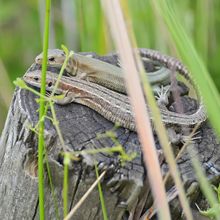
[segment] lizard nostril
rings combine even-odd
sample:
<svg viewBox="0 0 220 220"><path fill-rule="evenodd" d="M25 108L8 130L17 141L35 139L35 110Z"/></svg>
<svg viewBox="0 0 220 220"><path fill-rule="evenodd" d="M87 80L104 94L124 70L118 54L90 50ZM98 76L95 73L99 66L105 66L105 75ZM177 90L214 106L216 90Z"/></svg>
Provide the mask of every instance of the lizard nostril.
<svg viewBox="0 0 220 220"><path fill-rule="evenodd" d="M52 86L52 82L49 82L48 85L48 87L51 87Z"/></svg>
<svg viewBox="0 0 220 220"><path fill-rule="evenodd" d="M39 79L39 77L35 76L34 79L36 81L40 80Z"/></svg>

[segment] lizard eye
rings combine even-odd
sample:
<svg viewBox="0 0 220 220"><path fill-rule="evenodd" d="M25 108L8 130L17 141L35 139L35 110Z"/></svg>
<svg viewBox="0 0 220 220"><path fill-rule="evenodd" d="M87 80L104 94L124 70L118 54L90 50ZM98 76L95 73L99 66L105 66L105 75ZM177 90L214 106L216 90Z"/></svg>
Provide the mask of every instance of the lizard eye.
<svg viewBox="0 0 220 220"><path fill-rule="evenodd" d="M50 61L55 61L55 58L54 57L50 57L49 60Z"/></svg>
<svg viewBox="0 0 220 220"><path fill-rule="evenodd" d="M52 86L52 82L49 82L48 85L48 87L51 87Z"/></svg>

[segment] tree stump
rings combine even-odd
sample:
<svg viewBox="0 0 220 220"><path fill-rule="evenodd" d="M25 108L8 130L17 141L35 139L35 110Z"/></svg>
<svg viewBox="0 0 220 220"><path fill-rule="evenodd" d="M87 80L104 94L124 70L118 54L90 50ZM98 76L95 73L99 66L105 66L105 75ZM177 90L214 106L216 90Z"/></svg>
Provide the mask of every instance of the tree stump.
<svg viewBox="0 0 220 220"><path fill-rule="evenodd" d="M55 105L56 113L59 123L60 128L66 144L70 150L79 151L86 149L99 149L105 147L112 147L116 144L109 136L97 137L97 134L104 134L108 131L114 129L117 139L128 154L135 152L137 155L134 160L122 164L118 153L111 154L105 153L87 154L83 154L80 161L73 161L69 168L68 197L68 207L70 211L85 193L96 179L94 167L94 161L96 161L99 171L106 170L106 174L104 178L101 182L106 206L109 219L137 219L150 207L152 200L148 183L139 141L136 133L123 128L114 128L114 124L104 118L96 112L84 106L72 102L71 104L64 106ZM0 219L39 219L38 194L37 161L37 135L29 128L36 125L38 121L37 104L35 100L37 97L28 91L17 88L15 92L2 135L0 142L0 171L1 175L0 182L0 194L1 198L0 211ZM45 219L63 219L63 202L62 198L63 182L63 159L61 155L62 149L57 133L51 121L47 118L45 121L45 143L54 191L51 190L47 169L45 169ZM206 121L200 128L199 133L200 138L195 140L194 146L199 154L200 159L207 173L209 179L214 183L219 182L219 164L220 152L219 143L213 131ZM97 186L77 211L72 218L77 220L88 219L103 219L101 206ZM193 171L188 154L185 151L178 161L179 169L186 189L189 189L197 181ZM184 105L185 111L190 114L197 109L197 102L185 95L182 98ZM189 196L192 205L196 202L203 208L207 207L201 199L201 194L198 185ZM173 219L180 219L181 215L181 209L177 198L170 203ZM113 56L98 57L105 61L115 64L117 63ZM161 164L161 168L164 173L169 171L165 160ZM161 149L155 133L156 145L159 153Z"/></svg>

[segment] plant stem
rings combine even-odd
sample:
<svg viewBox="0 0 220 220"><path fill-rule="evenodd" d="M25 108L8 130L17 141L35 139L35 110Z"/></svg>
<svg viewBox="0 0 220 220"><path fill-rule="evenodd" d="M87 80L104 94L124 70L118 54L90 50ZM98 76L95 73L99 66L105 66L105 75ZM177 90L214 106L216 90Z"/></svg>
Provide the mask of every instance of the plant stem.
<svg viewBox="0 0 220 220"><path fill-rule="evenodd" d="M39 201L39 208L40 220L44 220L44 169L43 165L44 151L44 124L45 106L45 101L43 97L40 97L39 118L40 122L39 125L38 146L38 181ZM41 91L41 95L45 97L46 87L45 83L46 81L47 58L48 45L49 37L49 29L50 13L50 9L51 1L47 0L46 3L45 17L45 21L43 45L43 57L42 70Z"/></svg>

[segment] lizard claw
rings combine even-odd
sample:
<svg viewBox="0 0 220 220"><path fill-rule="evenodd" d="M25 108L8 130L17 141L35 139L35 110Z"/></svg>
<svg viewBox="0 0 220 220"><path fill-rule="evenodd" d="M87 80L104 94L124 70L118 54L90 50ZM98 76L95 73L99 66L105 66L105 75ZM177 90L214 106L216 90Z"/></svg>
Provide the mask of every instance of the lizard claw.
<svg viewBox="0 0 220 220"><path fill-rule="evenodd" d="M166 105L169 103L168 98L170 90L170 85L164 86L163 85L161 86L156 90L156 94L155 98L157 99L157 104L158 102L159 106L163 105L167 106Z"/></svg>
<svg viewBox="0 0 220 220"><path fill-rule="evenodd" d="M75 97L70 95L71 93L68 89L67 92L66 90L64 94L63 92L64 98L60 99L56 99L55 102L57 104L61 105L65 105L70 103L74 101L75 99Z"/></svg>
<svg viewBox="0 0 220 220"><path fill-rule="evenodd" d="M194 137L196 136L195 135L199 134L199 130L197 133L196 131L193 135L193 137L191 137L187 135L182 135L182 140L180 141L184 144L188 142L189 143L195 144L196 139L197 140L199 140L203 137L199 136Z"/></svg>

